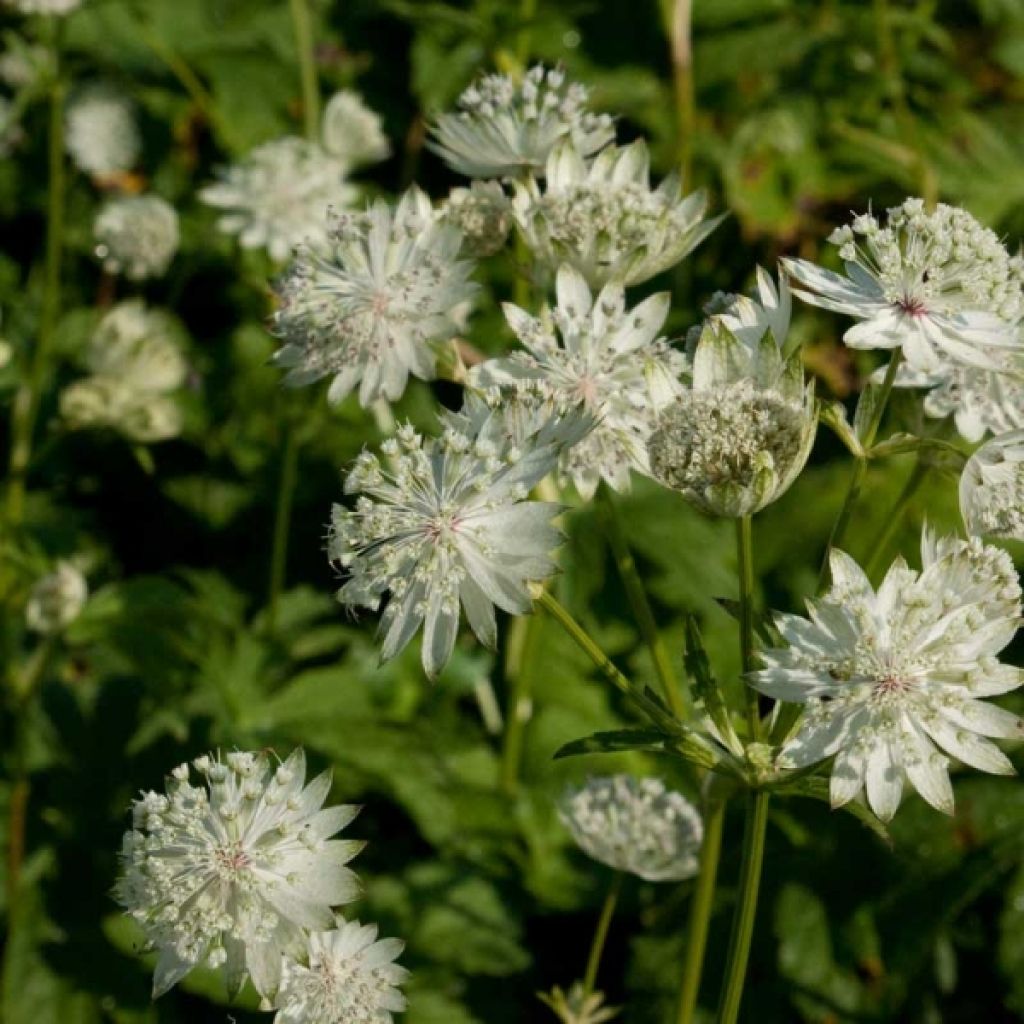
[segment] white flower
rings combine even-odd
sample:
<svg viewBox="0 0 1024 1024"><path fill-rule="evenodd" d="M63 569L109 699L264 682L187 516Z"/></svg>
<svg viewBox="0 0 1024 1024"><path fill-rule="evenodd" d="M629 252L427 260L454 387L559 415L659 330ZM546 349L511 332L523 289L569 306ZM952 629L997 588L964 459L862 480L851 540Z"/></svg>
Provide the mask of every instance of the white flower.
<svg viewBox="0 0 1024 1024"><path fill-rule="evenodd" d="M48 48L40 44L31 42L12 32L4 34L5 49L0 55L0 80L15 90L43 85L52 74L52 55Z"/></svg>
<svg viewBox="0 0 1024 1024"><path fill-rule="evenodd" d="M169 203L157 196L129 196L110 199L101 209L94 223L97 256L110 274L121 274L133 281L162 276L166 271L177 250L179 242L179 225L177 212Z"/></svg>
<svg viewBox="0 0 1024 1024"><path fill-rule="evenodd" d="M327 248L328 209L350 206L358 191L345 181L346 164L323 149L319 144L295 137L284 137L258 146L238 163L220 171L218 181L201 189L198 196L204 203L225 211L218 221L220 231L237 236L242 248L264 248L274 261L284 261L300 243L322 252Z"/></svg>
<svg viewBox="0 0 1024 1024"><path fill-rule="evenodd" d="M588 167L581 153L567 140L556 145L546 165L547 180L544 191L534 179L514 182L513 210L517 223L534 256L551 271L564 262L576 267L594 288L614 279L626 285L641 283L681 261L712 232L722 218L706 221L707 198L702 191L683 197L678 175L669 174L655 190L651 190L648 151L642 139L625 147L607 146Z"/></svg>
<svg viewBox="0 0 1024 1024"><path fill-rule="evenodd" d="M576 439L577 421L550 418L523 435L498 411L481 413L476 407L466 417L447 417L443 436L427 440L407 425L381 447L388 464L366 451L358 458L345 483L346 493L360 495L354 507L334 506L328 548L329 555L349 576L337 595L343 603L377 609L384 594L390 594L381 621L382 661L397 655L423 625L422 664L428 676L435 677L450 657L458 629L460 602L472 630L486 646L496 646L495 605L512 614L528 613L533 606L527 583L549 577L557 568L550 555L562 538L552 521L561 506L527 500L530 489L555 466L561 445Z"/></svg>
<svg viewBox="0 0 1024 1024"><path fill-rule="evenodd" d="M273 1024L392 1024L392 1014L406 1010L406 1001L398 987L409 977L409 972L394 962L405 946L399 939L377 939L377 926L339 920L333 930L313 933L309 936L307 953L302 962L288 960L284 963L281 984L275 1004L278 1011Z"/></svg>
<svg viewBox="0 0 1024 1024"><path fill-rule="evenodd" d="M361 850L362 842L329 839L353 820L359 808L348 805L321 809L332 783L327 772L305 785L305 756L299 749L274 770L264 753L237 752L199 757L193 764L204 784L192 786L188 764L177 766L167 782L167 795L149 792L133 803L133 828L125 834L121 855L123 869L114 894L159 952L154 979L154 997L164 993L196 966L223 967L231 996L240 989L247 971L259 993L269 999L278 990L284 954L301 957L306 951L306 931L329 929L335 924L331 907L353 901L359 894L358 878L345 865Z"/></svg>
<svg viewBox="0 0 1024 1024"><path fill-rule="evenodd" d="M668 314L670 296L665 292L650 297L631 310L627 310L622 286L614 282L605 286L595 300L579 272L564 265L557 273L557 307L541 320L512 304L505 304L505 317L527 351L483 363L470 372L469 384L506 389L532 385L557 410L582 408L596 420L596 426L579 443L563 451L559 466L584 498L591 498L602 478L617 491L629 490L631 469L648 474L647 442L659 412L678 399L685 389L678 379L688 366L685 355L657 336Z"/></svg>
<svg viewBox="0 0 1024 1024"><path fill-rule="evenodd" d="M462 233L465 250L471 258L482 259L489 257L504 247L511 227L511 203L498 182L474 180L468 188L458 187L453 189L439 211L441 217L454 225Z"/></svg>
<svg viewBox="0 0 1024 1024"><path fill-rule="evenodd" d="M61 632L78 617L88 597L88 587L84 575L71 563L63 561L58 563L54 571L38 580L32 588L25 610L26 623L29 629L44 635Z"/></svg>
<svg viewBox="0 0 1024 1024"><path fill-rule="evenodd" d="M974 453L968 461L962 474L959 489L961 515L969 534L980 536L985 535L1024 541L1024 429L991 438Z"/></svg>
<svg viewBox="0 0 1024 1024"><path fill-rule="evenodd" d="M703 824L698 810L680 793L667 789L661 780L653 778L636 779L628 774L590 779L584 786L568 790L559 803L559 816L583 851L592 858L617 870L631 873L649 881L685 880L697 873L699 851L703 838Z"/></svg>
<svg viewBox="0 0 1024 1024"><path fill-rule="evenodd" d="M885 228L872 215L864 214L834 232L830 239L845 262L845 278L804 260L784 260L786 270L806 289L795 292L805 301L861 320L844 334L846 344L856 349L901 349L909 369L935 375L950 363L999 370L1001 353L1012 350L1024 355L1024 345L1017 338L1012 325L1024 315L1024 258L1010 256L996 235L965 211L942 204L929 214L920 199L907 199L900 207L890 208Z"/></svg>
<svg viewBox="0 0 1024 1024"><path fill-rule="evenodd" d="M790 487L805 465L818 427L812 382L805 384L799 352L784 356L789 304L784 282L777 292L768 275L759 275L760 303L736 299L726 312L713 316L705 323L694 352L692 385L660 418L648 442L652 476L710 515L735 517L751 515L778 498Z"/></svg>
<svg viewBox="0 0 1024 1024"><path fill-rule="evenodd" d="M130 170L138 159L141 149L141 139L136 120L134 103L130 99L110 85L100 83L85 86L72 95L66 108L66 148L74 164L83 172L97 176L109 176Z"/></svg>
<svg viewBox="0 0 1024 1024"><path fill-rule="evenodd" d="M184 384L187 368L180 346L181 328L168 314L147 310L142 300L131 300L117 305L104 316L91 339L87 355L87 366L92 374L73 383L60 394L60 412L73 429L108 427L134 440L147 443L174 437L182 429L181 412L171 394Z"/></svg>
<svg viewBox="0 0 1024 1024"><path fill-rule="evenodd" d="M303 248L280 285L281 306L274 319L274 330L284 343L274 361L290 371L285 381L297 387L332 375L327 400L338 404L359 384L359 401L366 407L383 397L394 402L404 392L410 373L425 380L434 377L437 351L433 343L446 341L456 333L456 308L472 296L476 288L467 280L473 264L458 258L462 237L452 225L438 222L428 197L415 186L405 193L394 210L382 200L374 203L367 212L338 215L330 231L330 256L324 256Z"/></svg>
<svg viewBox="0 0 1024 1024"><path fill-rule="evenodd" d="M550 993L538 993L538 998L551 1009L562 1024L605 1024L618 1016L618 1010L605 1004L604 993L589 991L581 981L575 981L566 994L559 986L554 986Z"/></svg>
<svg viewBox="0 0 1024 1024"><path fill-rule="evenodd" d="M337 158L347 167L352 168L384 160L390 155L391 149L388 139L383 133L381 120L378 114L366 106L358 94L350 90L342 90L335 94L326 105L322 123L322 143L326 152Z"/></svg>
<svg viewBox="0 0 1024 1024"><path fill-rule="evenodd" d="M463 93L458 102L459 112L440 114L430 128L435 140L428 143L453 169L471 178L492 178L542 174L551 151L560 139L570 139L584 157L594 153L614 138L614 123L608 115L586 111L588 92L581 84L566 82L562 69L547 69L538 65L531 68L518 83L508 76L495 74L483 76Z"/></svg>
<svg viewBox="0 0 1024 1024"><path fill-rule="evenodd" d="M922 571L911 570L901 558L894 563L876 593L864 573L849 556L836 550L831 557L832 588L822 599L808 603L810 619L784 614L776 617L777 627L790 647L759 652L765 667L748 676L752 686L775 699L806 704L808 708L780 753L780 764L801 768L836 755L831 777L832 805L844 805L866 787L868 803L879 817L888 821L899 807L905 779L931 806L950 814L954 803L946 754L987 773L1012 774L1014 769L1004 754L984 737L1024 738L1024 723L1017 716L977 698L1006 693L1023 685L1024 672L996 660L1017 631L1021 611L1019 582L1009 555L976 539L936 538L926 530L922 542Z"/></svg>
<svg viewBox="0 0 1024 1024"><path fill-rule="evenodd" d="M63 16L69 14L81 5L82 0L3 0L6 5L23 14L30 15L44 15Z"/></svg>

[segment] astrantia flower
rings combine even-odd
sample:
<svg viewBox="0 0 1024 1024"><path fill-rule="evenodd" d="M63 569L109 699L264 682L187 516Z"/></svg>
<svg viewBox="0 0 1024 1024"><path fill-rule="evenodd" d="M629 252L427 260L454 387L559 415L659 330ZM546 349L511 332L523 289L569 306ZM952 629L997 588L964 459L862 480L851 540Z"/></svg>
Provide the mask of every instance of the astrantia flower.
<svg viewBox="0 0 1024 1024"><path fill-rule="evenodd" d="M405 946L399 939L377 939L378 927L339 919L334 930L311 933L306 954L300 963L286 959L275 1007L279 1010L273 1024L392 1024L392 1014L406 1010L406 1000L398 988L409 976L409 972L394 962Z"/></svg>
<svg viewBox="0 0 1024 1024"><path fill-rule="evenodd" d="M25 610L26 622L29 629L44 635L58 633L72 623L79 615L88 597L88 587L84 575L71 563L61 561L54 571L39 579L32 588Z"/></svg>
<svg viewBox="0 0 1024 1024"><path fill-rule="evenodd" d="M619 492L629 489L631 470L648 473L647 442L659 412L684 393L679 378L688 366L685 356L657 336L668 314L669 295L663 292L647 299L631 310L626 309L622 285L607 284L595 300L579 272L564 265L557 274L557 308L540 320L514 305L505 304L506 318L527 351L483 363L470 372L470 384L511 389L531 385L558 410L582 408L596 420L596 426L578 444L564 450L559 464L563 474L571 478L583 498L591 497L602 479Z"/></svg>
<svg viewBox="0 0 1024 1024"><path fill-rule="evenodd" d="M458 102L459 112L440 114L430 128L434 139L427 143L456 171L474 178L509 177L543 173L550 153L560 139L569 139L584 157L594 153L614 138L614 123L608 115L592 113L586 109L588 91L578 83L568 84L561 69L546 69L539 65L531 68L518 83L507 75L485 75L463 92Z"/></svg>
<svg viewBox="0 0 1024 1024"><path fill-rule="evenodd" d="M389 596L381 621L382 661L397 655L423 625L422 663L429 677L435 677L450 657L456 637L461 603L472 631L487 647L496 645L495 605L512 614L528 613L533 605L527 584L549 577L557 568L550 555L562 537L551 521L561 509L557 504L527 500L530 489L556 465L561 445L579 437L576 421L550 418L523 437L513 439L514 428L497 411L479 416L449 419L443 436L427 440L407 425L382 447L387 463L364 451L345 481L345 492L360 495L353 508L334 506L328 552L349 577L337 594L343 603L376 609L385 593ZM473 428L464 432L456 428L460 421Z"/></svg>
<svg viewBox="0 0 1024 1024"><path fill-rule="evenodd" d="M462 234L465 251L474 259L482 259L492 255L504 247L511 227L511 204L506 194L496 181L472 181L470 188L453 188L440 211L440 216L454 225Z"/></svg>
<svg viewBox="0 0 1024 1024"><path fill-rule="evenodd" d="M4 0L5 5L11 7L22 14L31 15L37 14L44 15L63 16L69 14L81 5L82 0Z"/></svg>
<svg viewBox="0 0 1024 1024"><path fill-rule="evenodd" d="M237 236L242 248L265 248L272 260L284 261L300 243L321 252L327 249L327 219L329 209L349 206L356 199L357 189L345 182L346 164L323 149L319 144L295 137L284 137L258 146L238 163L220 171L218 182L201 188L199 196L204 203L224 211L218 222L220 231Z"/></svg>
<svg viewBox="0 0 1024 1024"><path fill-rule="evenodd" d="M91 339L87 356L87 366L92 374L71 384L60 395L60 413L72 429L109 427L136 441L153 442L175 436L181 430L181 411L171 394L184 384L187 368L180 346L181 328L168 314L148 310L140 300L122 302L105 315Z"/></svg>
<svg viewBox="0 0 1024 1024"><path fill-rule="evenodd" d="M746 300L722 314L711 317L705 325L695 349L691 387L660 416L649 442L651 473L660 483L679 491L694 505L711 515L734 517L751 515L778 498L791 486L807 461L815 437L817 422L812 382L805 384L799 352L784 360L781 348L788 330L787 301L765 274L760 280L760 313L751 309L752 300Z"/></svg>
<svg viewBox="0 0 1024 1024"><path fill-rule="evenodd" d="M130 280L137 281L162 276L166 271L177 250L179 242L179 225L177 212L169 203L157 196L130 196L110 199L97 215L94 225L97 257L102 261L105 270L113 274L122 274Z"/></svg>
<svg viewBox="0 0 1024 1024"><path fill-rule="evenodd" d="M1024 683L1022 670L1000 663L996 657L1013 639L1021 614L1021 591L1011 558L1004 552L979 540L937 539L926 530L922 542L922 571L911 570L901 558L893 564L877 592L850 556L836 550L831 557L832 588L822 599L808 603L810 618L779 614L775 623L790 647L760 652L764 668L748 676L753 687L774 698L808 705L796 730L780 752L781 765L802 768L836 755L831 777L832 805L844 805L866 787L868 803L880 819L890 820L900 803L905 780L933 807L948 813L954 808L946 755L986 772L1012 775L1013 767L1003 753L984 737L1024 738L1024 720L979 698L1010 692Z"/></svg>
<svg viewBox="0 0 1024 1024"><path fill-rule="evenodd" d="M72 95L66 110L66 148L73 162L81 171L97 176L113 175L130 170L136 164L141 148L141 139L136 120L134 103L126 96L107 84L92 84L82 88Z"/></svg>
<svg viewBox="0 0 1024 1024"><path fill-rule="evenodd" d="M264 753L238 752L200 757L193 763L202 783L192 786L188 764L178 766L167 781L167 795L149 792L133 803L133 827L123 838L121 875L114 894L159 952L154 979L154 997L162 994L199 964L223 968L231 995L239 990L248 972L258 993L269 998L278 990L284 954L300 957L306 954L306 932L334 927L332 907L353 901L359 894L358 878L345 865L363 848L360 842L329 839L352 821L359 808L347 805L321 809L331 785L329 772L305 784L305 756L299 749L275 769Z"/></svg>
<svg viewBox="0 0 1024 1024"><path fill-rule="evenodd" d="M558 985L554 987L550 994L540 992L537 997L551 1009L562 1024L605 1024L618 1016L618 1010L605 1004L604 993L591 991L580 981L575 981L566 994Z"/></svg>
<svg viewBox="0 0 1024 1024"><path fill-rule="evenodd" d="M845 278L803 260L784 260L787 271L805 288L795 293L808 302L861 320L844 334L846 344L856 349L901 349L907 365L916 372L935 373L951 363L998 370L1002 351L1024 349L1012 326L1024 313L1024 258L1010 256L998 237L965 211L942 204L929 214L920 199L910 199L890 210L884 227L869 213L836 230L830 238L846 265Z"/></svg>
<svg viewBox="0 0 1024 1024"><path fill-rule="evenodd" d="M552 270L564 262L577 268L593 288L613 279L627 285L641 283L682 260L714 230L721 218L706 221L707 198L702 191L683 197L679 177L672 173L655 189L651 190L647 147L641 139L626 147L607 146L589 166L569 140L558 144L546 163L547 178L544 190L533 179L514 183L513 211L518 225L535 258Z"/></svg>
<svg viewBox="0 0 1024 1024"><path fill-rule="evenodd" d="M303 248L280 285L281 306L274 319L275 332L285 343L274 357L277 364L288 369L287 383L298 386L332 375L328 401L338 404L359 384L359 401L366 407L382 397L394 402L404 392L410 373L427 380L434 376L437 352L433 343L449 340L456 332L455 309L471 297L476 287L467 280L473 264L458 258L462 238L454 226L439 222L427 196L415 186L405 193L395 209L379 200L364 213L341 214L332 221L328 256Z"/></svg>
<svg viewBox="0 0 1024 1024"><path fill-rule="evenodd" d="M617 870L629 872L649 881L681 880L697 874L699 850L703 839L703 826L699 811L678 792L667 789L661 780L652 778L637 779L627 774L590 779L583 787L568 790L559 803L559 816L583 851L592 858Z"/></svg>
<svg viewBox="0 0 1024 1024"><path fill-rule="evenodd" d="M391 151L389 142L383 131L380 116L365 105L358 94L350 90L342 90L334 95L325 107L322 124L322 140L324 149L350 168L378 162L387 158Z"/></svg>
<svg viewBox="0 0 1024 1024"><path fill-rule="evenodd" d="M961 477L959 491L961 512L968 533L979 536L990 536L1024 541L1024 429L993 437L978 449L967 462Z"/></svg>

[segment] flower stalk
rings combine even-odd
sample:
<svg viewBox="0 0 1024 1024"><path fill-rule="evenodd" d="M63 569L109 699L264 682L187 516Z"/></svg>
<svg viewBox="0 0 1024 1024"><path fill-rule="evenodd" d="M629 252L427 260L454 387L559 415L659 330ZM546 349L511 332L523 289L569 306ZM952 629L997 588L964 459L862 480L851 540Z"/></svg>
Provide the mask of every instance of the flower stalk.
<svg viewBox="0 0 1024 1024"><path fill-rule="evenodd" d="M739 584L739 630L741 665L744 675L753 669L754 631L753 593L754 583L752 527L752 517L748 515L736 519ZM757 692L746 686L748 722L751 740L760 740L761 722Z"/></svg>
<svg viewBox="0 0 1024 1024"><path fill-rule="evenodd" d="M585 995L588 995L595 991L596 982L611 922L613 918L622 886L624 874L618 870L614 875L602 905L589 953L583 983Z"/></svg>

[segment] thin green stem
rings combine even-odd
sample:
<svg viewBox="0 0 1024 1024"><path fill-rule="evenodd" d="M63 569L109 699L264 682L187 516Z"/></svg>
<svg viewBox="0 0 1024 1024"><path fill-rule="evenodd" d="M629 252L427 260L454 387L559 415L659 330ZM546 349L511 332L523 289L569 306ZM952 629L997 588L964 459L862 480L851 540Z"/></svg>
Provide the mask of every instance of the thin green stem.
<svg viewBox="0 0 1024 1024"><path fill-rule="evenodd" d="M927 476L928 468L927 464L919 458L916 462L897 499L887 516L883 527L870 549L871 553L865 565L865 573L872 579L881 565L894 537L902 522L908 507Z"/></svg>
<svg viewBox="0 0 1024 1024"><path fill-rule="evenodd" d="M704 837L701 849L699 870L691 903L686 943L683 977L679 996L678 1024L693 1024L698 999L721 852L723 830L725 815L725 802L719 799L709 800L705 809L704 822Z"/></svg>
<svg viewBox="0 0 1024 1024"><path fill-rule="evenodd" d="M666 26L669 43L673 77L673 88L677 129L677 161L682 182L686 187L691 180L693 156L693 141L696 123L696 101L693 70L692 23L692 0L670 0L666 12Z"/></svg>
<svg viewBox="0 0 1024 1024"><path fill-rule="evenodd" d="M739 585L739 640L742 671L745 675L753 669L754 635L754 619L753 598L754 582L752 520L749 515L737 519L736 527ZM753 741L761 738L761 722L757 691L749 686L745 686L749 731Z"/></svg>
<svg viewBox="0 0 1024 1024"><path fill-rule="evenodd" d="M624 876L622 872L616 871L604 900L595 930L588 957L583 983L585 995L594 992L602 956L610 926L621 890Z"/></svg>
<svg viewBox="0 0 1024 1024"><path fill-rule="evenodd" d="M606 487L602 485L598 493L598 510L605 528L616 564L625 592L641 634L651 653L655 669L670 706L676 715L682 719L684 713L679 684L664 642L659 633L654 615L629 545L620 509Z"/></svg>
<svg viewBox="0 0 1024 1024"><path fill-rule="evenodd" d="M532 23L536 16L538 0L520 0L520 20L521 24L516 41L516 57L519 63L524 69L531 56L531 47Z"/></svg>
<svg viewBox="0 0 1024 1024"><path fill-rule="evenodd" d="M726 969L717 1017L718 1024L735 1024L741 1004L755 921L763 862L769 795L767 791L753 791L748 796L737 903L733 919Z"/></svg>
<svg viewBox="0 0 1024 1024"><path fill-rule="evenodd" d="M519 774L526 723L530 717L532 685L543 619L537 615L514 617L510 626L507 650L505 675L508 687L505 727L502 748L500 780L502 790L508 795L514 795L518 788Z"/></svg>
<svg viewBox="0 0 1024 1024"><path fill-rule="evenodd" d="M308 0L289 0L298 54L302 93L304 128L307 139L314 141L319 137L320 113L320 100L315 57L313 26Z"/></svg>
<svg viewBox="0 0 1024 1024"><path fill-rule="evenodd" d="M296 426L289 421L284 424L284 441L281 465L281 473L276 503L271 555L267 620L267 631L272 634L276 629L279 598L285 584L290 523L298 472L299 444Z"/></svg>

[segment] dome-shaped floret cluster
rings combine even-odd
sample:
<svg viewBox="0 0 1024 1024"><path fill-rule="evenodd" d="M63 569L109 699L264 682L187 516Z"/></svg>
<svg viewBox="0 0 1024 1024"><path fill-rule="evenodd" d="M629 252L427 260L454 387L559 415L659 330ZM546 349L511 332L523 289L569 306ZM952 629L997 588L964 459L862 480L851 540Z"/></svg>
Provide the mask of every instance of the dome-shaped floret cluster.
<svg viewBox="0 0 1024 1024"><path fill-rule="evenodd" d="M597 424L579 443L562 451L560 473L572 480L582 497L591 498L602 478L617 491L629 490L631 470L648 473L647 442L658 413L685 391L679 379L688 366L685 355L657 336L668 314L669 294L653 295L631 310L626 309L623 287L616 283L606 285L595 299L579 271L564 265L557 274L557 307L539 320L513 304L505 304L506 319L527 351L488 361L470 371L470 384L513 391L529 388L561 412L581 407Z"/></svg>
<svg viewBox="0 0 1024 1024"><path fill-rule="evenodd" d="M162 276L166 271L177 250L179 242L179 224L177 212L169 203L157 196L131 196L110 199L97 215L94 225L95 251L105 270L113 274L120 274L133 281Z"/></svg>
<svg viewBox="0 0 1024 1024"><path fill-rule="evenodd" d="M171 438L181 431L181 411L172 395L185 381L187 366L180 346L181 328L167 313L148 310L139 299L118 304L103 317L90 342L87 359L90 375L72 383L60 394L61 415L72 429L107 427L137 441L150 442Z"/></svg>
<svg viewBox="0 0 1024 1024"><path fill-rule="evenodd" d="M165 793L148 792L133 803L133 827L124 837L121 857L123 870L114 894L159 953L154 980L154 996L162 994L200 963L224 970L230 994L239 991L247 972L259 994L271 999L279 987L283 956L300 957L306 954L306 933L335 927L332 907L353 901L359 893L358 879L346 865L361 849L362 843L330 839L353 820L359 808L352 806L322 807L331 785L327 772L305 785L305 756L299 749L275 768L264 753L238 752L198 757L193 763L200 784L194 785L188 763L174 768Z"/></svg>
<svg viewBox="0 0 1024 1024"><path fill-rule="evenodd" d="M398 988L409 976L409 972L394 962L405 946L399 939L377 939L377 926L339 920L331 931L315 932L309 936L307 954L299 961L286 961L275 1006L279 1010L273 1024L392 1024L394 1014L406 1009L406 1000Z"/></svg>
<svg viewBox="0 0 1024 1024"><path fill-rule="evenodd" d="M965 211L943 204L929 213L920 199L907 199L901 206L890 209L884 227L872 214L864 214L834 232L829 241L837 245L847 271L844 277L802 260L785 260L786 269L802 287L796 294L813 304L855 317L862 321L844 334L846 344L855 348L901 349L907 365L914 371L936 375L951 363L1000 370L1000 360L1007 351L1024 354L1024 349L1013 326L1024 314L1024 257L1010 255L997 236Z"/></svg>
<svg viewBox="0 0 1024 1024"><path fill-rule="evenodd" d="M595 152L614 139L614 122L608 115L590 112L586 108L588 93L583 85L567 82L561 69L547 69L537 64L518 81L506 75L495 74L483 76L466 90L458 100L458 112L439 115L431 127L432 141L428 144L456 171L474 178L520 177L526 174L542 174L553 147L560 139L569 139L584 157Z"/></svg>
<svg viewBox="0 0 1024 1024"><path fill-rule="evenodd" d="M961 513L968 533L979 536L990 536L1024 541L1024 429L992 438L978 449L967 462L961 477L959 492Z"/></svg>
<svg viewBox="0 0 1024 1024"><path fill-rule="evenodd" d="M384 160L391 154L390 144L383 130L380 116L366 105L358 94L350 90L342 90L332 96L325 108L322 121L322 141L324 150L339 160L348 168L355 168Z"/></svg>
<svg viewBox="0 0 1024 1024"><path fill-rule="evenodd" d="M69 562L60 562L53 571L39 579L31 589L25 611L26 623L29 629L44 635L59 633L74 621L82 611L88 596L88 585L82 572Z"/></svg>
<svg viewBox="0 0 1024 1024"><path fill-rule="evenodd" d="M434 377L437 353L434 343L446 341L456 333L456 308L473 296L476 287L467 280L474 264L459 258L462 237L455 227L438 219L427 195L413 186L394 208L379 200L364 213L341 213L332 220L327 256L304 247L279 286L281 305L274 319L275 334L285 343L274 357L277 364L288 369L287 383L298 386L332 375L328 401L338 403L358 386L359 400L365 407L382 398L394 401L404 392L410 373L427 380Z"/></svg>
<svg viewBox="0 0 1024 1024"><path fill-rule="evenodd" d="M1008 692L1024 684L1023 670L999 663L997 656L1015 636L1021 613L1021 591L1012 561L1006 553L975 538L965 541L952 537L938 539L926 530L922 541L922 571L911 570L901 558L894 563L877 591L849 555L836 551L831 556L832 587L824 597L809 604L810 618L787 614L776 616L776 625L789 647L760 652L764 668L749 675L753 687L775 699L808 705L779 756L781 767L800 768L836 756L831 775L832 804L845 804L866 788L868 803L879 817L888 821L897 810L906 783L934 807L950 814L954 801L948 773L948 757L996 774L1013 774L1011 762L987 737L1023 739L1024 722L1012 713L978 699Z"/></svg>
<svg viewBox="0 0 1024 1024"><path fill-rule="evenodd" d="M703 825L699 812L683 795L667 788L660 779L619 775L591 779L581 787L569 789L560 801L559 816L583 851L592 858L612 868L634 874L648 881L682 880L697 873L699 851L703 838Z"/></svg>
<svg viewBox="0 0 1024 1024"><path fill-rule="evenodd" d="M495 254L505 246L511 226L511 205L508 197L497 182L475 180L468 188L460 187L452 189L448 198L441 208L439 215L461 232L465 251L474 259L483 259Z"/></svg>
<svg viewBox="0 0 1024 1024"><path fill-rule="evenodd" d="M112 86L102 83L95 83L83 87L72 95L66 109L65 145L70 156L78 170L99 177L114 175L130 170L135 164L141 151L141 138L136 120L135 106L131 100Z"/></svg>
<svg viewBox="0 0 1024 1024"><path fill-rule="evenodd" d="M331 558L349 577L337 594L343 603L376 609L386 593L389 597L381 621L382 661L397 655L423 625L422 663L429 677L437 676L451 655L458 627L460 604L475 635L491 648L496 642L495 605L514 615L532 610L529 582L542 580L556 571L551 553L562 537L551 521L560 509L556 504L527 500L530 489L555 467L562 444L575 442L582 428L578 420L553 417L531 424L524 434L527 417L514 424L478 403L467 415L446 417L444 434L437 438L425 438L407 425L382 446L385 462L365 451L357 460L345 483L346 493L359 495L353 508L334 506L328 549Z"/></svg>
<svg viewBox="0 0 1024 1024"><path fill-rule="evenodd" d="M655 190L650 187L649 158L646 144L641 139L626 147L608 146L589 165L568 139L556 146L546 164L547 178L544 189L534 180L514 183L513 209L516 221L535 258L553 272L562 262L576 267L594 288L614 279L625 285L641 283L682 260L712 232L721 219L705 220L707 197L700 191L683 197L679 177L670 174Z"/></svg>

